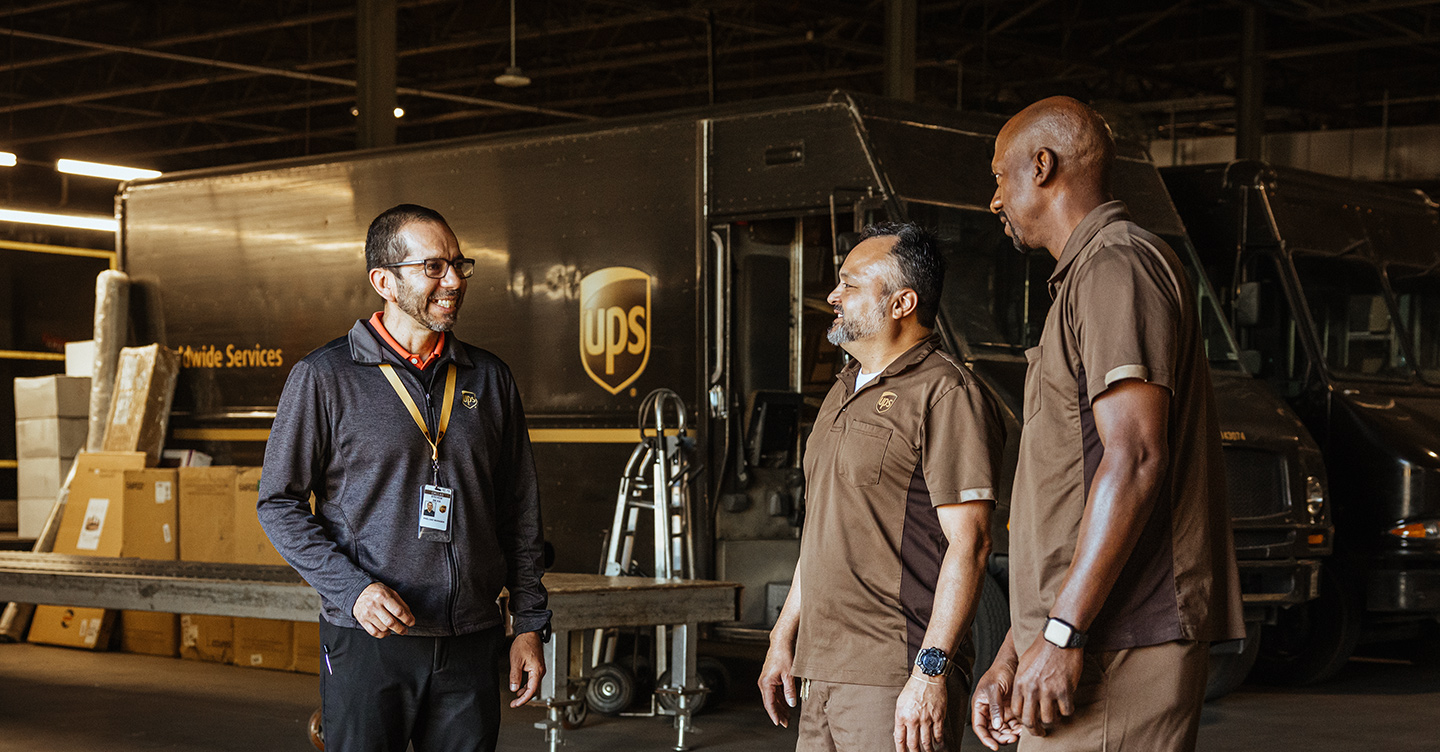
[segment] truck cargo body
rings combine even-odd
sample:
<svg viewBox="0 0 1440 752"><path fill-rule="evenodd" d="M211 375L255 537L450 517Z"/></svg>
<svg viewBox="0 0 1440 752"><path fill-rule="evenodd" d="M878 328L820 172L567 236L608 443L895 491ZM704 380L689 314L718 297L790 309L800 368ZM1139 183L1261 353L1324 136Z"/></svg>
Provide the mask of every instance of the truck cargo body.
<svg viewBox="0 0 1440 752"><path fill-rule="evenodd" d="M876 218L907 218L936 226L953 241L940 327L950 350L966 359L1003 406L1010 435L995 531L997 584L1003 585L1009 486L1018 443L1026 348L1038 334L1049 300L1043 283L1053 258L1015 252L987 208L994 186L989 165L1000 120L835 93L161 178L127 185L119 199L123 264L135 279L140 334L182 350L187 360L177 393L174 438L232 461L256 462L287 371L294 362L380 306L365 278L362 241L371 218L402 201L430 206L447 216L465 255L479 261L455 333L503 357L517 374L541 475L546 538L559 571L596 571L620 475L636 436L636 408L651 389L673 388L689 406L705 471L695 482L697 573L745 583L740 620L726 634L756 637L772 622L797 558L804 505L799 448L844 356L823 338L835 314L826 302L848 234ZM1255 576L1246 597L1256 619L1310 597L1317 557L1329 552L1307 532L1327 529L1328 520L1305 513L1307 478L1324 483L1315 445L1282 401L1239 367L1231 337L1211 298L1202 294L1243 566ZM1182 228L1156 171L1139 150L1127 150L1116 170L1116 190L1138 219L1191 258Z"/></svg>
<svg viewBox="0 0 1440 752"><path fill-rule="evenodd" d="M1198 247L1204 268L1224 294L1241 344L1259 363L1258 373L1283 393L1322 446L1334 497L1336 573L1328 631L1355 641L1360 610L1371 637L1393 637L1434 620L1440 607L1440 343L1440 207L1417 191L1336 178L1249 161L1169 169L1164 174Z"/></svg>

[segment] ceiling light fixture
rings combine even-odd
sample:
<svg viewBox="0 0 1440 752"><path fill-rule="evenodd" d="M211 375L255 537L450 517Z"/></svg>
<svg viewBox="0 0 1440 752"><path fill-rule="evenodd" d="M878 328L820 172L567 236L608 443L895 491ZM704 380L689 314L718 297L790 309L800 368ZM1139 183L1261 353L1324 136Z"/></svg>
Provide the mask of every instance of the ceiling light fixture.
<svg viewBox="0 0 1440 752"><path fill-rule="evenodd" d="M79 229L93 230L113 233L118 231L118 222L113 216L95 215L75 215L5 209L0 209L0 221L4 221Z"/></svg>
<svg viewBox="0 0 1440 752"><path fill-rule="evenodd" d="M395 107L393 111L394 117L398 119L404 117L405 113L404 109L400 107Z"/></svg>
<svg viewBox="0 0 1440 752"><path fill-rule="evenodd" d="M17 165L17 157L14 153L4 152L0 152L0 166L12 167Z"/></svg>
<svg viewBox="0 0 1440 752"><path fill-rule="evenodd" d="M152 178L160 176L161 172L153 170L128 167L68 159L59 159L56 165L57 170L63 173L80 175L124 181L145 178Z"/></svg>
<svg viewBox="0 0 1440 752"><path fill-rule="evenodd" d="M524 74L516 61L516 25L515 0L511 0L510 7L511 14L510 25L510 65L506 68L505 72L494 79L495 83L501 86L512 88L524 87L531 83L531 79Z"/></svg>

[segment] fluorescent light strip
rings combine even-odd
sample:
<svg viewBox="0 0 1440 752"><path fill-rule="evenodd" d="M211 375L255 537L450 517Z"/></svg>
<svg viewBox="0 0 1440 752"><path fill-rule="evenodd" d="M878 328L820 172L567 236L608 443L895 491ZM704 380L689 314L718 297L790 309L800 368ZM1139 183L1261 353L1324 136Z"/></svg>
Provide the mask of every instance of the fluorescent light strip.
<svg viewBox="0 0 1440 752"><path fill-rule="evenodd" d="M0 152L0 166L12 167L17 164L17 157L14 153L4 152Z"/></svg>
<svg viewBox="0 0 1440 752"><path fill-rule="evenodd" d="M118 222L115 218L101 215L72 215L5 209L0 209L0 221L4 221L100 231L113 233L118 231Z"/></svg>
<svg viewBox="0 0 1440 752"><path fill-rule="evenodd" d="M67 159L59 159L56 165L57 170L64 173L112 179L122 181L143 178L153 178L162 175L159 171Z"/></svg>

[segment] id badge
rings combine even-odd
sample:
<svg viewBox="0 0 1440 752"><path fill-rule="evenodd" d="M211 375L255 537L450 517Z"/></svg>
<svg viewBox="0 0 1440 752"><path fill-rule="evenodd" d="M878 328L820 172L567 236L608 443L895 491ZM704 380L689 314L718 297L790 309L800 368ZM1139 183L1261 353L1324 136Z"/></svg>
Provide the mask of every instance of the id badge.
<svg viewBox="0 0 1440 752"><path fill-rule="evenodd" d="M418 537L423 540L442 542L451 542L451 535L449 522L453 509L454 493L452 489L435 485L425 485L422 490L419 507L419 522Z"/></svg>

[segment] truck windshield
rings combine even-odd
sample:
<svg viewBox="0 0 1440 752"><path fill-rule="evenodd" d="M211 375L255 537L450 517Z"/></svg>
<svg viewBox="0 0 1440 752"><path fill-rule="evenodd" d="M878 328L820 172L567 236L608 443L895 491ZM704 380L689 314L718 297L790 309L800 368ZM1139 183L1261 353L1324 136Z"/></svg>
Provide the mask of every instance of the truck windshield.
<svg viewBox="0 0 1440 752"><path fill-rule="evenodd" d="M947 321L960 332L976 357L988 353L1017 353L1037 344L1051 300L1047 284L1056 261L1045 251L1019 253L1004 232L999 220L987 211L911 203L908 208L910 220L937 230L944 241L948 262L942 309ZM1179 235L1162 238L1179 254L1197 295L1203 338L1213 369L1241 370L1234 338L1208 285L1202 276L1189 241Z"/></svg>
<svg viewBox="0 0 1440 752"><path fill-rule="evenodd" d="M1400 336L1394 325L1378 269L1368 261L1358 258L1348 258L1297 253L1292 256L1292 261L1311 315L1314 321L1325 364L1332 373L1343 376L1395 380L1410 380L1410 369Z"/></svg>
<svg viewBox="0 0 1440 752"><path fill-rule="evenodd" d="M1388 277L1395 299L1401 327L1404 331L1416 369L1424 381L1440 386L1440 275L1433 271L1405 270L1390 266Z"/></svg>

